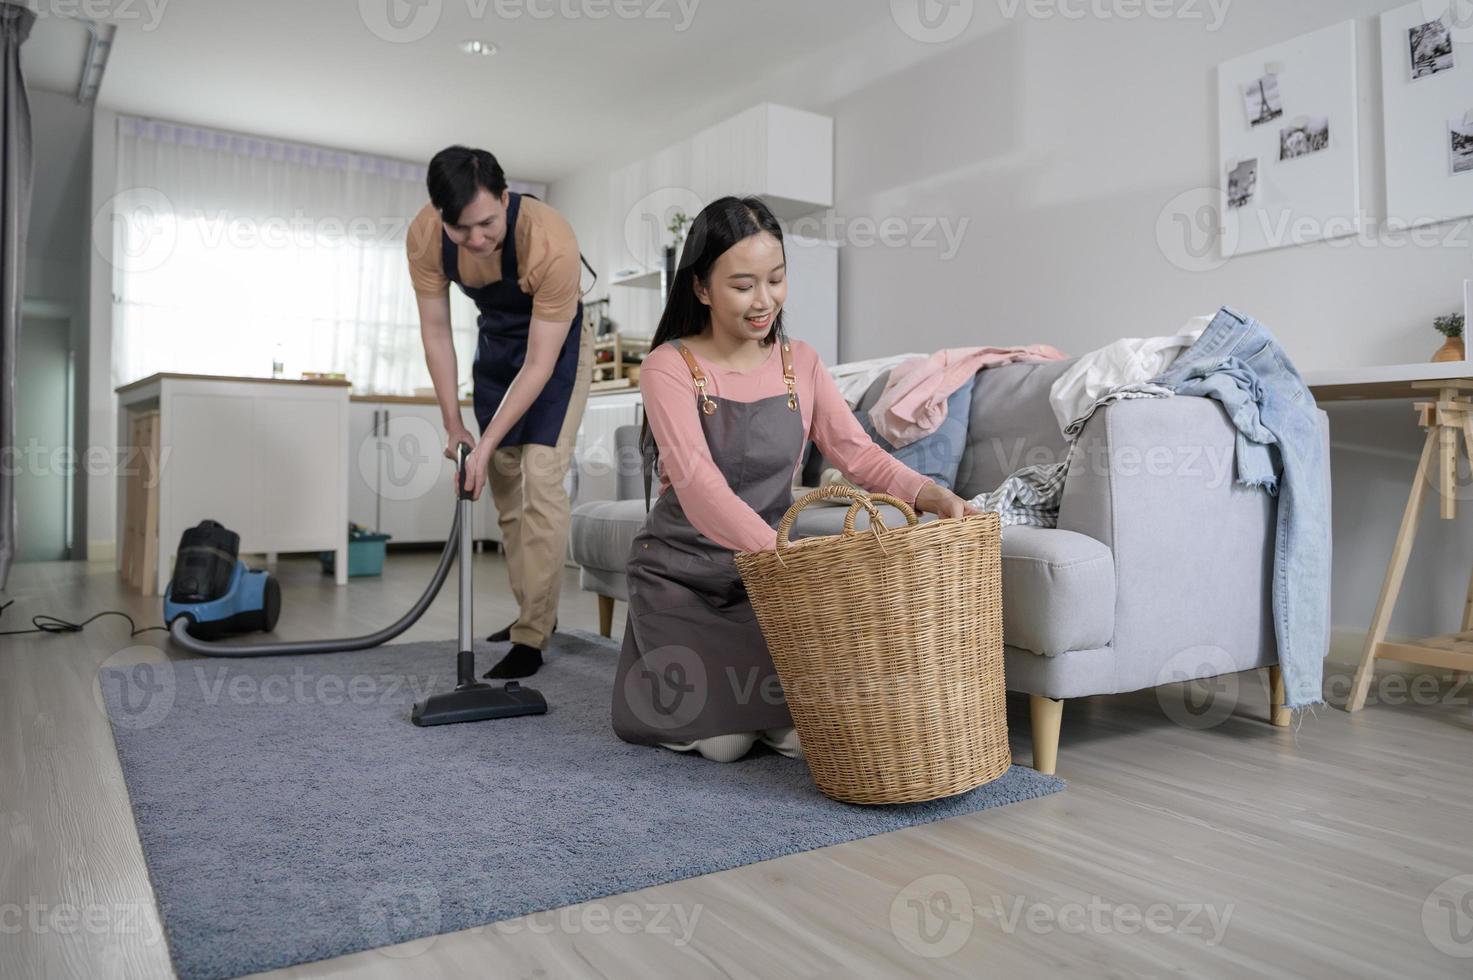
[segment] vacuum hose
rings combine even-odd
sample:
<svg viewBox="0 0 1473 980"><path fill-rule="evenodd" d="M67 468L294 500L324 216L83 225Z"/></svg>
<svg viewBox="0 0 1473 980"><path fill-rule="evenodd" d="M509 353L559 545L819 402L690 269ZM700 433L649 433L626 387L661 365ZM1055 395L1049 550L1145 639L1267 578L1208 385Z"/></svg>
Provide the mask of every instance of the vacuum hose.
<svg viewBox="0 0 1473 980"><path fill-rule="evenodd" d="M230 643L200 640L188 632L191 621L187 614L176 617L170 626L170 637L175 644L194 653L215 657L251 657L356 651L372 648L392 640L418 621L436 597L445 580L458 551L465 551L462 563L469 563L469 539L462 541L461 527L469 528L469 496L463 489L467 447L462 446L458 477L460 482L454 522L429 586L409 611L400 619L376 632L357 637L319 640L261 643ZM462 618L467 615L467 597L462 595Z"/></svg>

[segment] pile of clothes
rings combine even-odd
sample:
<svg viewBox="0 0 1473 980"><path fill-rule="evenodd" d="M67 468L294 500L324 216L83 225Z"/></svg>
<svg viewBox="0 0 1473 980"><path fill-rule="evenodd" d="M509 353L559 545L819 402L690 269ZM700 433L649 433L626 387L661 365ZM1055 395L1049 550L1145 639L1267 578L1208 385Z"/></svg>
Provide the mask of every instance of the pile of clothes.
<svg viewBox="0 0 1473 980"><path fill-rule="evenodd" d="M1236 482L1277 497L1273 601L1276 631L1289 708L1321 703L1322 663L1327 644L1330 541L1327 461L1316 401L1271 331L1254 319L1225 306L1215 316L1194 318L1171 336L1123 339L1078 358L1051 386L1051 407L1070 448L1061 462L1020 468L999 486L968 501L976 508L999 513L1002 525L1058 526L1059 507L1077 439L1089 419L1102 406L1124 399L1200 396L1220 401L1235 430ZM947 397L982 367L1022 360L1050 360L1065 356L1051 347L967 348L897 359L884 394L869 415L875 430L896 447L925 437L946 419Z"/></svg>
<svg viewBox="0 0 1473 980"><path fill-rule="evenodd" d="M1096 410L1113 402L1128 399L1169 397L1175 392L1163 379L1166 371L1201 338L1213 317L1196 317L1174 335L1146 338L1125 338L1078 358L1054 383L1050 392L1051 406L1070 447L1062 462L1026 467L1012 474L996 489L978 496L969 502L979 509L999 513L1003 527L1018 524L1056 528L1064 481L1073 458L1075 440Z"/></svg>

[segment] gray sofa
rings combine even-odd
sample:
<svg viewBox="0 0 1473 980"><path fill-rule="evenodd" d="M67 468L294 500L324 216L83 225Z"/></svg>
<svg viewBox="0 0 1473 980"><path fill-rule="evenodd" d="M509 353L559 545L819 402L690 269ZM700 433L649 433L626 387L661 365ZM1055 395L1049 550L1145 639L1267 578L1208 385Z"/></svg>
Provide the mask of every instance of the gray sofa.
<svg viewBox="0 0 1473 980"><path fill-rule="evenodd" d="M1233 481L1235 431L1219 403L1196 397L1120 401L1097 411L1082 432L1066 480L1058 528L1008 527L1002 533L1006 687L1030 695L1035 769L1054 772L1064 699L1141 690L1166 683L1270 667L1273 724L1288 724L1289 713L1282 705L1270 596L1275 499ZM978 374L955 489L964 499L995 488L1019 466L1061 460L1067 448L1049 404L1049 388L1070 361L996 367ZM581 570L581 588L599 595L601 631L610 636L615 601L628 598L623 568L634 536L644 520L642 478L637 468L619 474L619 500L582 503L572 515L571 548ZM795 536L840 532L844 507L807 507L795 526ZM618 432L620 460L637 460L637 429L631 426ZM883 386L883 377L867 393L859 408L869 408ZM1320 412L1327 442L1329 420Z"/></svg>

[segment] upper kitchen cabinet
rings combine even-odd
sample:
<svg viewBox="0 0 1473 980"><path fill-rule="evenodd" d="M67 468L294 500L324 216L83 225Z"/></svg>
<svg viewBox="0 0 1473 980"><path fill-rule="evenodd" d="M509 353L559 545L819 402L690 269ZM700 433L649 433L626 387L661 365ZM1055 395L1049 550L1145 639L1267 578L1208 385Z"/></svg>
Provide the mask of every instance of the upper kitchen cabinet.
<svg viewBox="0 0 1473 980"><path fill-rule="evenodd" d="M689 221L709 202L726 195L759 195L785 221L831 207L833 182L833 121L823 115L764 102L611 173L607 230L609 278L609 314L627 337L651 337L664 307L666 250L678 245L672 226L682 214ZM827 359L836 355L837 261L833 243L814 242L804 255L790 254L790 263L805 265L805 281L790 292L790 331L818 347Z"/></svg>
<svg viewBox="0 0 1473 980"><path fill-rule="evenodd" d="M760 194L779 218L794 218L833 205L833 121L829 117L781 105L764 102L696 134L691 140L692 188L705 202L727 194Z"/></svg>

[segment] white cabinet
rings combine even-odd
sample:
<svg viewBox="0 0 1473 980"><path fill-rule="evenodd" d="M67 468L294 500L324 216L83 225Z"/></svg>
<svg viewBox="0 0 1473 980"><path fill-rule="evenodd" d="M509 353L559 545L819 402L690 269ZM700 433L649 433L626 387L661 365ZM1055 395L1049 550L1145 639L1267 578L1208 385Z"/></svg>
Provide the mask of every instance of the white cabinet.
<svg viewBox="0 0 1473 980"><path fill-rule="evenodd" d="M406 399L369 400L355 397L350 408L349 519L390 536L395 543L431 543L444 541L449 534L455 506L455 464L443 456L445 434L437 404ZM478 539L501 540L488 489L474 507L473 536ZM467 430L476 433L476 423L470 406L461 407Z"/></svg>
<svg viewBox="0 0 1473 980"><path fill-rule="evenodd" d="M118 445L131 465L132 416L152 410L159 411L159 470L149 478L157 480L157 593L162 594L172 574L172 560L182 532L207 518L216 520L239 535L241 553L336 551L338 584L346 583L349 449L349 389L346 383L290 381L170 374L158 374L118 388ZM119 466L118 528L126 527L128 466Z"/></svg>
<svg viewBox="0 0 1473 980"><path fill-rule="evenodd" d="M792 218L833 205L833 121L827 116L765 102L698 133L691 140L692 190L706 202L724 195L761 195L779 218Z"/></svg>
<svg viewBox="0 0 1473 980"><path fill-rule="evenodd" d="M657 284L665 246L673 240L668 226L677 211L693 218L706 204L723 196L761 195L780 219L791 219L828 208L833 202L833 121L824 115L764 102L647 157L614 171L609 177L609 213L606 231L610 283ZM664 297L658 289L612 288L609 314L629 336L651 336L663 308ZM837 323L837 258L816 258L819 266L805 285L799 303L812 309L833 307ZM822 353L826 315L815 317L814 344ZM832 296L819 300L818 289L831 290ZM831 259L835 274L826 273Z"/></svg>
<svg viewBox="0 0 1473 980"><path fill-rule="evenodd" d="M814 348L825 366L838 364L838 244L789 234L784 241L787 261L788 294L784 307L784 325L788 336L806 341Z"/></svg>

